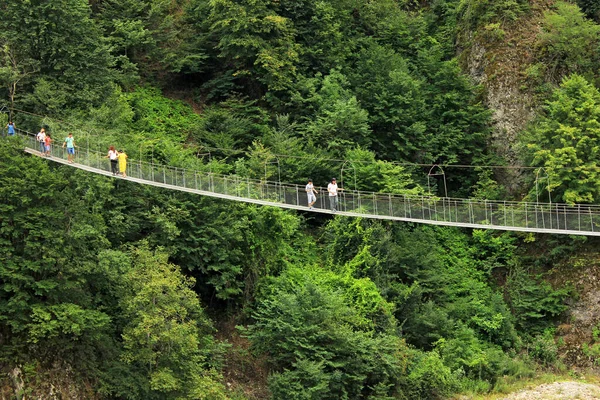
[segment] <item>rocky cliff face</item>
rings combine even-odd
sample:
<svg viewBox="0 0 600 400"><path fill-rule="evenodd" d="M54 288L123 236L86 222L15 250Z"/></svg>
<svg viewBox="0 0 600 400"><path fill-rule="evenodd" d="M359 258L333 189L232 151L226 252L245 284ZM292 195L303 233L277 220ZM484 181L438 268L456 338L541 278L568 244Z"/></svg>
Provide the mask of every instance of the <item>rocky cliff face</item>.
<svg viewBox="0 0 600 400"><path fill-rule="evenodd" d="M0 389L0 400L7 400L11 399L23 400L27 399L52 400L93 400L101 398L93 392L91 382L82 382L70 367L63 364L56 364L49 368L44 368L38 365L29 365L25 366L21 365L1 368Z"/></svg>
<svg viewBox="0 0 600 400"><path fill-rule="evenodd" d="M536 43L544 11L549 9L553 1L546 0L542 1L532 1L530 10L518 20L502 24L489 24L474 31L459 36L460 58L464 69L474 80L485 88L485 103L493 111L493 134L491 140L491 148L506 161L507 166L523 165L518 152L518 141L519 135L536 114L539 104L529 87L528 71L535 63ZM497 178L512 195L519 196L523 170L507 169L498 174Z"/></svg>
<svg viewBox="0 0 600 400"><path fill-rule="evenodd" d="M600 364L600 256L596 250L598 242L596 239L590 239L585 248L554 266L549 275L549 280L556 286L570 285L575 289L577 296L556 331L556 341L561 359L568 366L583 368L597 368Z"/></svg>

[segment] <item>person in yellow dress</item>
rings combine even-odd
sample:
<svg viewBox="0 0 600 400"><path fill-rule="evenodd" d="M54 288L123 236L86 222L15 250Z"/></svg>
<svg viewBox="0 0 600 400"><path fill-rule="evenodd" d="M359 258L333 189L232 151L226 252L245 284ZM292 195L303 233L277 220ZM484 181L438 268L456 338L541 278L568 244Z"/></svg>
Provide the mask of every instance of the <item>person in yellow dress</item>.
<svg viewBox="0 0 600 400"><path fill-rule="evenodd" d="M118 154L118 162L119 170L120 174L124 177L126 177L126 171L127 161L126 161L128 156L127 155L123 150L120 150Z"/></svg>

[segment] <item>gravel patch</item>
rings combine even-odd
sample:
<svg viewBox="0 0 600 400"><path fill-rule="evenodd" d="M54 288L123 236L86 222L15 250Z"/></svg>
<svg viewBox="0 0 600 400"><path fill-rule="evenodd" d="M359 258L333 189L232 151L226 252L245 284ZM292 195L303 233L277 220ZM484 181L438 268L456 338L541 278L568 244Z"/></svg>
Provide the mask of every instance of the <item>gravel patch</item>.
<svg viewBox="0 0 600 400"><path fill-rule="evenodd" d="M544 384L533 389L519 391L498 400L576 400L600 400L600 386L577 382L567 382L556 382L549 384Z"/></svg>

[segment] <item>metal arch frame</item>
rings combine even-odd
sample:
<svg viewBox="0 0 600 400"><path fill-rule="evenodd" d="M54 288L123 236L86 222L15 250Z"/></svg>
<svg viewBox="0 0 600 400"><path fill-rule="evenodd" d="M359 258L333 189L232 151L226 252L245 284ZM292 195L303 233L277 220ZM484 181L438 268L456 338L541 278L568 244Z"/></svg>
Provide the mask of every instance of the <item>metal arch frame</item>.
<svg viewBox="0 0 600 400"><path fill-rule="evenodd" d="M2 105L0 108L0 113L9 115L8 116L8 121L9 123L12 119L13 120L14 113L10 106L8 105Z"/></svg>
<svg viewBox="0 0 600 400"><path fill-rule="evenodd" d="M268 182L267 177L267 165L269 164L273 164L277 163L278 169L278 180L277 182L280 186L281 184L281 174L280 161L278 156L274 155L271 156L275 158L275 161L268 161L268 159L264 162L265 178L265 182Z"/></svg>
<svg viewBox="0 0 600 400"><path fill-rule="evenodd" d="M444 187L445 193L444 192L446 199L448 196L446 178L445 172L444 171L440 164L434 164L430 169L427 176L428 188L428 192L431 197L430 178L432 176L443 176ZM437 167L440 172L441 170L441 173L432 173L432 171Z"/></svg>

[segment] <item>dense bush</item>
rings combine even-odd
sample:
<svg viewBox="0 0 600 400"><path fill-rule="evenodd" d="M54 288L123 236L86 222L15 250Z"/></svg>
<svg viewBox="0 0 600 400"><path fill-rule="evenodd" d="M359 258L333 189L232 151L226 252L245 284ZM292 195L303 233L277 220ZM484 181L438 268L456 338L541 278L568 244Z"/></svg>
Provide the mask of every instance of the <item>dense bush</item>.
<svg viewBox="0 0 600 400"><path fill-rule="evenodd" d="M556 89L545 107L545 113L524 138L526 147L525 154L530 157L532 165L542 168L540 175L542 181L537 189L542 195L542 199L547 199L547 193L551 193L551 200L569 203L592 203L600 199L600 189L598 176L597 155L600 136L600 92L582 76L574 75L563 79L560 87ZM533 187L530 196L535 196Z"/></svg>
<svg viewBox="0 0 600 400"><path fill-rule="evenodd" d="M556 5L556 11L546 13L542 32L539 38L539 56L543 61L549 78L557 82L564 76L575 73L586 75L590 77L597 76L595 71L599 61L596 51L600 43L600 26L585 18L583 14L576 5L559 1Z"/></svg>
<svg viewBox="0 0 600 400"><path fill-rule="evenodd" d="M217 342L209 315L220 321L233 315L265 365L271 395L277 399L442 399L459 390L488 391L502 375L521 377L532 370L518 354L524 347L540 364L551 365L557 356L548 329L566 308L567 288L550 286L519 250L524 240L521 236L299 213L204 198L90 176L23 155L18 139L5 139L0 159L0 361L15 364L67 363L105 398L226 398L230 393L220 372L224 348ZM513 23L526 14L530 3L523 0L350 1L162 0L58 0L51 2L5 1L0 27L0 97L17 111L16 124L35 133L42 125L57 138L71 130L80 146L103 152L110 144L126 150L131 158L256 179L322 184L334 176L347 188L403 194L423 194L428 166L409 163L494 165L488 146L492 113L483 102L484 92L462 71L456 44L482 34L491 44L485 59L493 61L495 45L514 46ZM541 99L566 75L526 134L525 159L548 175L552 201L595 202L600 195L596 161L598 149L598 26L573 5L559 2L544 15L534 55L535 64L523 72ZM447 179L451 195L500 199L506 194L489 167L462 168ZM597 18L597 6L582 0L578 2L588 17ZM551 256L574 250L566 246L554 246Z"/></svg>
<svg viewBox="0 0 600 400"><path fill-rule="evenodd" d="M324 271L319 268L307 266L302 269L292 267L277 278L270 279L257 300L256 309L253 313L254 322L248 329L248 336L256 351L269 354L275 372L269 382L276 399L298 398L317 399L376 398L374 388L378 387L390 396L397 392L405 369L408 350L402 340L393 334L393 318L391 314L391 305L381 298L375 285L367 279L357 279Z"/></svg>

